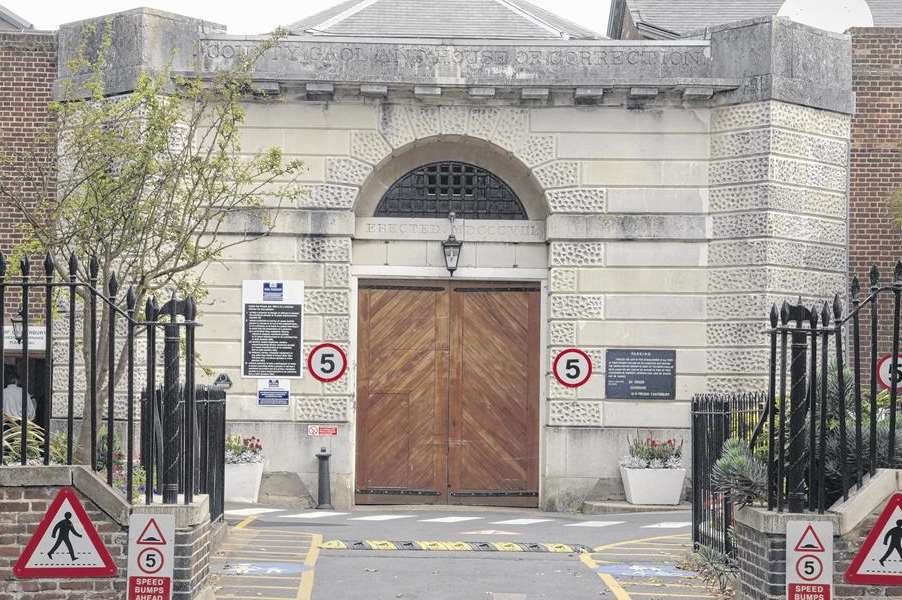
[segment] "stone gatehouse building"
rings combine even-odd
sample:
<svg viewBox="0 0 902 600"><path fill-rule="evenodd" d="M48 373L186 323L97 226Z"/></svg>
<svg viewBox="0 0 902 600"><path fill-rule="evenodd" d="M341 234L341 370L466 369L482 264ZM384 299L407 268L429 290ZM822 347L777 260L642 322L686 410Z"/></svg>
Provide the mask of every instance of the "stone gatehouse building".
<svg viewBox="0 0 902 600"><path fill-rule="evenodd" d="M843 289L847 271L847 191L852 79L849 39L777 18L762 18L711 28L705 38L652 41L609 40L519 0L350 1L290 26L290 35L260 61L253 82L262 99L249 101L241 141L246 152L276 146L305 163L303 199L279 212L271 236L236 248L205 272L210 294L197 344L203 365L232 379L228 412L230 430L262 438L271 471L295 472L315 491L318 449L329 448L335 506L377 502L503 504L574 510L587 498L622 498L618 462L632 436L688 439L690 398L701 391L760 387L766 371L763 320L771 303L801 291L808 303ZM335 383L320 383L308 374L291 382L290 402L284 406L259 406L256 379L241 377L242 281L303 281L305 353L318 342L334 342L348 355L348 372ZM221 26L146 8L113 16L115 59L107 74L110 93L128 93L139 70L163 66L174 50L174 70L211 75L267 37L229 35ZM675 388L652 399L613 395L606 370L613 350L672 351ZM593 374L582 388L565 387L551 374L554 358L569 346L583 350L593 361ZM450 234L449 208L457 214L453 232L462 243L458 269L449 277L442 244ZM64 25L59 36L61 65L87 22ZM248 217L232 221L229 235L244 236L257 222ZM337 425L335 437L310 436L310 424Z"/></svg>

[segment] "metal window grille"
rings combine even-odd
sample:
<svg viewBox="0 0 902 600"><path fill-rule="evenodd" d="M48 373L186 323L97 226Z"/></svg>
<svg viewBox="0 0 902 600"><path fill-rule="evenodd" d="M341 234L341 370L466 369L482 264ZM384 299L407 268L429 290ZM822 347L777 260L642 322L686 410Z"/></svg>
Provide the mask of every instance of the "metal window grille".
<svg viewBox="0 0 902 600"><path fill-rule="evenodd" d="M464 162L445 161L427 164L414 169L395 182L384 195L375 212L375 217L432 218L446 218L451 211L460 219L524 220L528 218L521 201L506 183L485 169Z"/></svg>

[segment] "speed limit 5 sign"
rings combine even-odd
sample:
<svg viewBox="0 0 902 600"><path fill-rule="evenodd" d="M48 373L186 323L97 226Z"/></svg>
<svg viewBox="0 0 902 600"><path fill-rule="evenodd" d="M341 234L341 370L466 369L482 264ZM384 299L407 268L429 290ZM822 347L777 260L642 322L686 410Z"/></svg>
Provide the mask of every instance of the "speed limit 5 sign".
<svg viewBox="0 0 902 600"><path fill-rule="evenodd" d="M831 600L833 577L833 523L828 521L788 521L786 527L786 582L787 600Z"/></svg>
<svg viewBox="0 0 902 600"><path fill-rule="evenodd" d="M576 348L568 348L559 352L553 362L552 369L554 376L562 385L572 388L577 388L582 386L587 383L592 373L592 361L588 354L581 350Z"/></svg>
<svg viewBox="0 0 902 600"><path fill-rule="evenodd" d="M308 356L307 364L308 370L313 377L321 382L328 383L336 381L342 377L347 369L347 358L345 353L340 347L335 344L329 343L323 343L312 348Z"/></svg>

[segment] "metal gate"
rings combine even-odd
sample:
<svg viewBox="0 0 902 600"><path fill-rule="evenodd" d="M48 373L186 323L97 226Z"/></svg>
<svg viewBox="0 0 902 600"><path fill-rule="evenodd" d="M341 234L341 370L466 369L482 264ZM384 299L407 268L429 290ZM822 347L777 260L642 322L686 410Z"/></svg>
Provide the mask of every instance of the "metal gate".
<svg viewBox="0 0 902 600"><path fill-rule="evenodd" d="M142 500L151 505L159 495L165 504L193 502L195 493L211 493L211 512L214 519L222 514L225 420L224 390L195 386L195 302L191 297L180 299L173 297L160 306L154 297L148 298L141 313L134 290L129 287L123 295L114 273L101 284L96 257L83 266L74 255L68 260L68 277L62 281L55 280L56 266L50 253L43 262L44 274L33 275L28 257L22 257L17 277L8 277L6 260L0 253L0 319L11 315L24 358L31 354L30 326L37 318L33 302L42 303L46 360L40 376L45 407L36 425L28 418L2 418L0 434L15 430L16 443L0 446L0 466L14 460L21 464L76 464L77 436L86 427L90 469L105 473L107 485L121 485L129 503L135 501L135 472L139 465L147 477ZM76 372L83 370L87 382L82 397L91 414L85 423L76 413ZM66 376L64 407L65 415L54 415L54 377L58 370ZM21 415L27 415L32 375L28 359L23 362ZM5 387L5 347L0 343L0 391ZM136 352L143 342L145 355L139 378ZM51 448L51 441L61 437L62 447ZM52 421L56 421L58 433L53 437ZM84 349L76 361L76 346ZM105 404L106 418L98 417ZM0 393L0 415L4 407ZM34 436L40 426L41 439ZM124 449L116 446L124 440Z"/></svg>

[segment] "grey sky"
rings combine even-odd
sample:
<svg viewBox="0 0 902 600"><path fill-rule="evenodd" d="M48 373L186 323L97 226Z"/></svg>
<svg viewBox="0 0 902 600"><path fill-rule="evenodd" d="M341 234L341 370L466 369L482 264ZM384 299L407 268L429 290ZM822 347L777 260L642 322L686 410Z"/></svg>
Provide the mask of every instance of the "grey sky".
<svg viewBox="0 0 902 600"><path fill-rule="evenodd" d="M261 0L249 2L231 2L220 0L81 0L74 2L63 2L47 0L0 0L0 4L41 29L56 29L60 24L128 9L143 5L226 24L230 33L253 34L271 31L275 26L289 23L333 5L342 0L305 0L295 3ZM532 2L584 26L601 33L605 32L610 0L532 0Z"/></svg>

